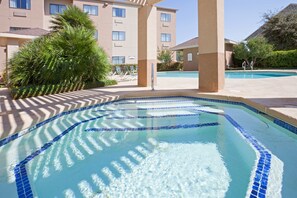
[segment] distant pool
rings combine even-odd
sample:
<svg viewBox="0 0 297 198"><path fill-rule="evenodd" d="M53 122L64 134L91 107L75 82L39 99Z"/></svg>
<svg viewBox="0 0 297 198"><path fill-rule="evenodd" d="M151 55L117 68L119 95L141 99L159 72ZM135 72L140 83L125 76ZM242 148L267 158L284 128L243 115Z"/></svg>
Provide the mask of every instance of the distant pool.
<svg viewBox="0 0 297 198"><path fill-rule="evenodd" d="M252 72L249 71L245 72L225 72L225 76L226 78L239 79L254 79L267 78L280 77L297 76L297 73L291 72L257 72L259 71ZM174 72L158 72L158 77L171 78L197 78L198 74L198 72L196 71L191 72L177 71L178 72L172 71Z"/></svg>

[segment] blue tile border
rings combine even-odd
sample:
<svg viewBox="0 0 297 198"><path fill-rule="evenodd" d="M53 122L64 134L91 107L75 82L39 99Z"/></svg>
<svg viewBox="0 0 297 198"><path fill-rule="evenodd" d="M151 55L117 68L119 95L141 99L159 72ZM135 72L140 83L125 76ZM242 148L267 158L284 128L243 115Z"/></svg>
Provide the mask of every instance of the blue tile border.
<svg viewBox="0 0 297 198"><path fill-rule="evenodd" d="M16 179L17 192L19 197L29 198L33 198L33 193L30 184L29 180L25 166L25 164L20 164L15 167L14 172Z"/></svg>
<svg viewBox="0 0 297 198"><path fill-rule="evenodd" d="M264 147L252 136L246 131L230 116L226 114L224 116L235 128L239 130L239 131L254 148L258 151L260 156L257 163L255 174L255 176L253 180L252 190L250 193L250 197L253 198L257 198L257 197L261 198L266 196L266 192L268 183L268 177L270 172L271 164L271 158L272 156L268 150Z"/></svg>
<svg viewBox="0 0 297 198"><path fill-rule="evenodd" d="M220 115L225 117L242 135L256 150L259 154L259 160L258 158L255 174L253 181L252 189L250 193L250 197L265 197L268 183L268 178L271 166L271 156L270 152L257 141L254 137L250 135L232 118L228 115L219 113L212 112L208 112L203 110L202 112ZM38 150L34 152L19 163L15 166L14 171L16 179L17 190L19 197L33 197L33 193L30 184L27 174L25 165L30 161L50 147L51 147L53 143L59 141L62 137L81 124L84 123L107 116L108 115L103 115L76 123L74 124L57 136L51 141L45 144ZM30 132L62 116L77 112L82 111L125 100L132 100L130 99L120 99L120 100L108 102L91 106L81 108L61 113L34 126L30 128L20 135L16 134L6 138L0 141L0 147L20 137L25 134ZM245 104L240 102L236 102L212 99L190 97L186 96L177 97L171 96L173 97L163 97L131 98L137 100L157 99L172 98L191 98L197 100L207 101L214 102L230 104L243 106L249 109L254 112L259 113L263 113L256 109ZM274 118L274 123L291 131L296 134L297 128L282 121ZM190 128L203 127L201 123L200 125L186 125L166 126L162 126L166 129L174 129L175 127L184 128ZM218 123L206 123L205 126L214 126L218 125ZM151 130L158 130L163 129L162 127L152 127ZM194 106L197 107L204 107L202 106ZM153 109L159 109L157 108L150 108ZM147 129L140 129L142 130L148 130ZM144 110L141 107L140 110ZM95 132L98 129L94 129ZM195 109L198 111L200 109Z"/></svg>
<svg viewBox="0 0 297 198"><path fill-rule="evenodd" d="M296 127L281 120L275 118L273 122L279 126L280 126L288 130L297 135L297 127Z"/></svg>
<svg viewBox="0 0 297 198"><path fill-rule="evenodd" d="M218 126L219 124L218 122L214 122L212 123L194 124L185 124L164 126L156 127L147 127L129 128L95 128L85 129L86 132L110 132L117 131L122 132L139 131L143 131L162 130L170 130L177 129L198 128L214 126Z"/></svg>

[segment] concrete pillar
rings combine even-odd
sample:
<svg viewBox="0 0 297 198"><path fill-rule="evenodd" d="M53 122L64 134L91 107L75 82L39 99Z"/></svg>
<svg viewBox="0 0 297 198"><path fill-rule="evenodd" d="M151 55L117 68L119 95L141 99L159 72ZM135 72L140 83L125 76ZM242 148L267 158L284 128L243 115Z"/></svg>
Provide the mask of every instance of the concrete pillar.
<svg viewBox="0 0 297 198"><path fill-rule="evenodd" d="M138 8L138 86L146 87L151 85L151 64L155 65L154 75L155 77L155 82L156 84L157 58L157 20L157 10L155 6L151 5L146 5Z"/></svg>
<svg viewBox="0 0 297 198"><path fill-rule="evenodd" d="M198 9L199 31L199 90L207 92L216 92L224 88L224 83L225 79L224 75L225 69L224 46L224 0L198 0Z"/></svg>

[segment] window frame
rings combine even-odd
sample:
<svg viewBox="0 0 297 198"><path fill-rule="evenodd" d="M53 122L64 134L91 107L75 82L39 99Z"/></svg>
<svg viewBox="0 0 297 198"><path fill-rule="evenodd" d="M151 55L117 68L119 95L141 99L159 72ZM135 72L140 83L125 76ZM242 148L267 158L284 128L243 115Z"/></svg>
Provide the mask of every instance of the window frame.
<svg viewBox="0 0 297 198"><path fill-rule="evenodd" d="M94 16L98 16L99 14L99 7L97 5L83 4L83 12L87 13L89 15ZM91 14L88 10L88 12L85 11L85 7L91 7L89 8L95 7L96 9L96 13L95 14Z"/></svg>
<svg viewBox="0 0 297 198"><path fill-rule="evenodd" d="M161 42L167 42L167 43L172 41L171 34L169 33L161 33ZM165 39L164 41L163 39L163 35Z"/></svg>
<svg viewBox="0 0 297 198"><path fill-rule="evenodd" d="M65 10L63 10L64 12L67 8L68 7L64 4L58 4L50 3L49 8L49 14L51 15L55 15L63 13L61 11L60 13L60 8L63 7L65 7ZM56 13L52 13L51 8L51 6L58 6L58 12Z"/></svg>
<svg viewBox="0 0 297 198"><path fill-rule="evenodd" d="M126 41L126 32L124 31L112 31L112 41ZM121 36L120 38L120 33L123 33L123 40L120 40ZM114 33L117 33L117 39L114 39Z"/></svg>
<svg viewBox="0 0 297 198"><path fill-rule="evenodd" d="M28 1L29 2L28 7L28 8L17 7L13 7L11 5L11 1L13 0L9 0L9 8L16 9L31 10L31 0L15 0L16 2L16 6L17 6L17 1L21 1L20 2L24 1ZM22 5L21 2L20 5Z"/></svg>
<svg viewBox="0 0 297 198"><path fill-rule="evenodd" d="M126 18L126 9L124 8L113 7L112 12L112 17L125 18ZM124 16L115 16L114 14L114 10L124 10Z"/></svg>
<svg viewBox="0 0 297 198"><path fill-rule="evenodd" d="M193 60L193 53L188 53L187 56L187 60L188 62L192 62ZM190 55L190 56L189 57L189 55ZM189 58L190 57L192 58Z"/></svg>
<svg viewBox="0 0 297 198"><path fill-rule="evenodd" d="M161 15L160 15L160 19L162 22L171 22L171 14L168 13L165 13L163 12L161 13ZM165 17L164 18L162 16L164 16L165 15ZM169 16L169 18L167 18ZM167 17L166 17L167 16ZM163 20L164 19L164 20ZM168 20L167 19L168 19Z"/></svg>
<svg viewBox="0 0 297 198"><path fill-rule="evenodd" d="M112 64L115 65L126 64L126 57L124 56L112 56ZM117 63L114 63L114 59L117 58L116 62L117 60ZM123 63L120 63L120 60L124 60Z"/></svg>

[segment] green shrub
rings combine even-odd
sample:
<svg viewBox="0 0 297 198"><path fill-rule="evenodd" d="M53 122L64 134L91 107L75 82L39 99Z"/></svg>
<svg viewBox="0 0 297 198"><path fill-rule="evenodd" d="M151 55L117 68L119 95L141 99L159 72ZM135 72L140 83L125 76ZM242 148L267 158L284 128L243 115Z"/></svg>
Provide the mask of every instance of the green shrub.
<svg viewBox="0 0 297 198"><path fill-rule="evenodd" d="M18 53L17 52L11 60L9 68L11 73L10 78L10 84L13 86L44 85L48 85L64 83L82 83L92 81L101 81L105 79L110 67L106 53L98 45L94 37L94 27L91 20L88 15L78 8L71 6L63 13L54 17L54 27L53 32L46 36L41 37L30 42L23 46Z"/></svg>
<svg viewBox="0 0 297 198"><path fill-rule="evenodd" d="M266 68L297 68L297 50L291 50L287 51L275 51L269 56L261 62L261 67Z"/></svg>
<svg viewBox="0 0 297 198"><path fill-rule="evenodd" d="M234 67L242 68L242 63L244 60L243 59L239 59L234 56L231 58L233 59L233 63ZM259 63L260 65L260 62Z"/></svg>
<svg viewBox="0 0 297 198"><path fill-rule="evenodd" d="M183 70L183 63L181 62L176 62L174 63L173 63L168 66L162 63L158 63L157 66L157 71L178 71Z"/></svg>
<svg viewBox="0 0 297 198"><path fill-rule="evenodd" d="M105 81L91 82L86 83L86 86L85 84L84 89L89 89L101 87L116 85L117 83L117 81L115 80L103 80Z"/></svg>
<svg viewBox="0 0 297 198"><path fill-rule="evenodd" d="M166 49L167 50L159 50L158 48L158 57L157 55L158 62L159 60L162 65L163 63L163 67L170 67L171 63L172 65L173 60L173 56L174 52Z"/></svg>

